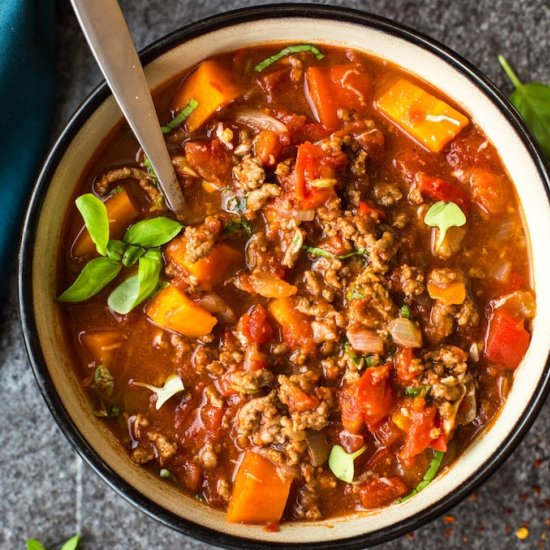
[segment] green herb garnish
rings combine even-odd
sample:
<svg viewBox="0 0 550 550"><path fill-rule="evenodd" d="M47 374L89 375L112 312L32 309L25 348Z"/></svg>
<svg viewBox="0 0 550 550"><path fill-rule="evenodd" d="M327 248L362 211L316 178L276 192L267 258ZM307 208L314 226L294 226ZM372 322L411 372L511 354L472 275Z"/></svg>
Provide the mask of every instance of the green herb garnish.
<svg viewBox="0 0 550 550"><path fill-rule="evenodd" d="M108 258L101 257L91 260L86 264L73 284L58 297L58 300L62 302L78 302L83 301L95 295L100 291L117 276L121 269L120 263Z"/></svg>
<svg viewBox="0 0 550 550"><path fill-rule="evenodd" d="M159 188L159 181L155 171L150 161L147 156L144 155L143 163L149 175L153 181L154 185L158 186Z"/></svg>
<svg viewBox="0 0 550 550"><path fill-rule="evenodd" d="M374 367L378 365L378 360L375 355L370 354L366 356L365 357L366 367L369 368Z"/></svg>
<svg viewBox="0 0 550 550"><path fill-rule="evenodd" d="M550 158L550 85L542 83L530 83L526 84L522 83L505 58L501 54L498 59L505 72L515 87L515 90L510 97L510 99L540 143L546 155Z"/></svg>
<svg viewBox="0 0 550 550"><path fill-rule="evenodd" d="M405 391L405 395L412 397L426 397L426 396L429 392L431 388L431 385L422 385L424 386L413 387L409 387L405 388L404 393Z"/></svg>
<svg viewBox="0 0 550 550"><path fill-rule="evenodd" d="M114 388L114 379L109 369L104 365L100 365L94 370L93 388L102 398L109 399L112 395Z"/></svg>
<svg viewBox="0 0 550 550"><path fill-rule="evenodd" d="M347 254L343 255L336 255L324 249L316 247L311 247L303 244L302 249L306 251L310 254L314 256L323 257L333 259L339 259L341 260L360 255L366 255L367 251L363 249L359 249Z"/></svg>
<svg viewBox="0 0 550 550"><path fill-rule="evenodd" d="M159 476L163 479L168 479L171 477L171 473L168 469L164 468L161 468L159 472Z"/></svg>
<svg viewBox="0 0 550 550"><path fill-rule="evenodd" d="M249 221L241 217L240 220L230 220L225 224L224 229L224 233L231 234L237 232L242 231L248 234L248 235L252 235L252 226Z"/></svg>
<svg viewBox="0 0 550 550"><path fill-rule="evenodd" d="M171 375L166 378L163 388L159 388L145 383L133 382L133 385L146 388L155 393L157 397L155 406L156 410L159 410L165 402L178 393L184 390L184 385L180 377L176 375Z"/></svg>
<svg viewBox="0 0 550 550"><path fill-rule="evenodd" d="M408 500L417 494L421 491L433 480L437 473L439 469L443 459L445 453L440 451L435 451L431 462L428 469L425 474L421 482L410 493L399 500L400 503Z"/></svg>
<svg viewBox="0 0 550 550"><path fill-rule="evenodd" d="M339 445L337 445L332 448L328 461L329 467L335 476L339 479L347 483L352 483L354 476L354 460L366 451L367 447L365 446L353 453L349 454Z"/></svg>
<svg viewBox="0 0 550 550"><path fill-rule="evenodd" d="M64 543L60 550L76 550L81 539L81 535L77 534L72 537ZM37 539L31 538L26 541L26 546L27 550L47 550Z"/></svg>
<svg viewBox="0 0 550 550"><path fill-rule="evenodd" d="M155 291L158 285L162 263L162 256L159 250L151 249L139 258L138 274L127 279L116 288L110 295L108 299L108 305L114 311L120 314L127 314Z"/></svg>
<svg viewBox="0 0 550 550"><path fill-rule="evenodd" d="M400 309L400 316L404 318L409 319L411 318L411 310L409 306L405 304Z"/></svg>
<svg viewBox="0 0 550 550"><path fill-rule="evenodd" d="M315 46L308 44L304 44L300 45L295 45L286 47L279 52L271 56L254 66L255 72L260 72L278 61L284 57L295 53L306 52L310 52L319 60L324 59L324 54Z"/></svg>
<svg viewBox="0 0 550 550"><path fill-rule="evenodd" d="M109 238L109 221L106 206L101 200L91 193L87 193L78 197L75 203L83 218L85 226L92 240L96 246L97 251L100 255L105 256Z"/></svg>
<svg viewBox="0 0 550 550"><path fill-rule="evenodd" d="M439 236L437 246L438 249L444 240L447 230L452 227L458 227L463 226L466 222L466 217L458 205L452 202L447 202L439 201L432 205L424 217L424 223L429 226L438 227L439 231Z"/></svg>
<svg viewBox="0 0 550 550"><path fill-rule="evenodd" d="M157 248L175 237L183 227L179 222L167 217L157 217L141 221L131 226L126 232L122 241L109 239L108 219L104 204L89 193L77 199L77 206L84 211L83 215L89 234L96 230L97 249L103 256L93 259L86 264L73 284L57 298L61 302L79 302L92 297L118 276L122 266L129 267L139 262L138 274L123 281L109 296L108 305L117 313L126 314L153 293L158 286L163 257ZM106 219L107 231L106 237L102 228ZM95 200L102 204L103 209L97 205Z"/></svg>
<svg viewBox="0 0 550 550"><path fill-rule="evenodd" d="M184 109L175 117L171 121L161 128L164 135L171 132L183 123L199 105L198 101L192 98L190 98L188 103Z"/></svg>

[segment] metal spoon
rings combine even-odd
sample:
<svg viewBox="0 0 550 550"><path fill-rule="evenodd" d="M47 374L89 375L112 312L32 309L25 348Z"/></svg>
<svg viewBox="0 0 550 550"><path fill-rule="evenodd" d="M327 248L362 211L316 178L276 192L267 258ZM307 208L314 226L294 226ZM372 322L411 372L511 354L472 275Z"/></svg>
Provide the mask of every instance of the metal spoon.
<svg viewBox="0 0 550 550"><path fill-rule="evenodd" d="M129 30L117 0L71 0L75 13L89 45L120 108L154 169L169 207L177 214L182 214L184 207L184 198L168 153L145 75Z"/></svg>

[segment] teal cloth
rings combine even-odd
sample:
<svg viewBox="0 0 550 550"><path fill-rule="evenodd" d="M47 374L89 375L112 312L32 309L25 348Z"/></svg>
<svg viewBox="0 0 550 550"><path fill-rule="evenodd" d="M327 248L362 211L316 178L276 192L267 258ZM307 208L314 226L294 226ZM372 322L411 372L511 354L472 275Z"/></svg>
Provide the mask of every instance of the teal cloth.
<svg viewBox="0 0 550 550"><path fill-rule="evenodd" d="M45 149L53 109L55 72L54 44L55 22L55 0L0 0L0 280L5 281L7 267L15 252L19 239L22 217Z"/></svg>

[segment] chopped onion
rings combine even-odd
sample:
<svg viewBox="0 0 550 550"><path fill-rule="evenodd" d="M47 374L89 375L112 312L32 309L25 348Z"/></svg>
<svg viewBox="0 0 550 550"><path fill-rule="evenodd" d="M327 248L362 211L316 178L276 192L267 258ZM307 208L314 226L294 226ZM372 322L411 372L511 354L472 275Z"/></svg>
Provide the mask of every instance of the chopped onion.
<svg viewBox="0 0 550 550"><path fill-rule="evenodd" d="M246 126L261 130L271 130L278 133L288 133L288 127L284 124L272 116L261 111L260 110L247 107L240 107L234 111L235 115L235 121Z"/></svg>
<svg viewBox="0 0 550 550"><path fill-rule="evenodd" d="M328 458L330 450L326 436L322 431L308 430L306 437L311 463L314 467L324 464Z"/></svg>
<svg viewBox="0 0 550 550"><path fill-rule="evenodd" d="M364 353L384 353L384 343L382 339L375 331L368 329L348 329L346 333L347 339L354 350Z"/></svg>
<svg viewBox="0 0 550 550"><path fill-rule="evenodd" d="M470 357L474 362L478 362L480 358L478 344L475 342L473 342L470 347L469 352Z"/></svg>
<svg viewBox="0 0 550 550"><path fill-rule="evenodd" d="M505 283L507 282L510 276L512 267L512 263L508 261L498 265L496 267L492 272L493 278L500 282Z"/></svg>
<svg viewBox="0 0 550 550"><path fill-rule="evenodd" d="M466 387L466 393L463 400L464 401L461 407L461 411L465 411L464 412L459 420L459 425L465 425L470 423L475 420L477 413L477 406L475 392L475 385L473 381L469 381Z"/></svg>
<svg viewBox="0 0 550 550"><path fill-rule="evenodd" d="M300 222L303 221L313 221L315 214L315 210L286 209L282 208L275 208L276 212L282 217L289 219L293 219Z"/></svg>
<svg viewBox="0 0 550 550"><path fill-rule="evenodd" d="M233 323L236 319L234 312L225 302L220 296L214 293L208 293L200 297L198 301L201 307L220 318L224 323Z"/></svg>
<svg viewBox="0 0 550 550"><path fill-rule="evenodd" d="M281 464L277 464L277 471L280 477L284 480L291 480L300 478L301 474L298 465L290 466L284 463L279 463Z"/></svg>
<svg viewBox="0 0 550 550"><path fill-rule="evenodd" d="M309 182L310 187L321 188L332 188L338 183L336 179L332 178L319 178L313 180Z"/></svg>
<svg viewBox="0 0 550 550"><path fill-rule="evenodd" d="M410 320L405 318L398 318L390 322L388 328L394 341L398 344L407 347L417 348L422 346L422 335L418 326Z"/></svg>
<svg viewBox="0 0 550 550"><path fill-rule="evenodd" d="M514 218L510 216L503 219L498 228L495 236L498 241L506 241L514 238L517 233L518 228L516 222Z"/></svg>
<svg viewBox="0 0 550 550"><path fill-rule="evenodd" d="M296 294L297 290L295 286L288 283L275 275L268 273L257 273L250 276L249 279L250 284L256 293L266 298L279 298L288 297Z"/></svg>

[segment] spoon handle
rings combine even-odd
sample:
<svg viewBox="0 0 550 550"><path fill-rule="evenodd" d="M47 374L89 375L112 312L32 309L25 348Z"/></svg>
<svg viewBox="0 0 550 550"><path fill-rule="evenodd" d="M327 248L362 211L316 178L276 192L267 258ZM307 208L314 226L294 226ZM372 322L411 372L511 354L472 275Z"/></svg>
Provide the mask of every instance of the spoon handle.
<svg viewBox="0 0 550 550"><path fill-rule="evenodd" d="M143 69L126 22L117 0L71 0L75 13L89 45L120 108L154 169L169 207L177 214L184 210L184 197L169 156Z"/></svg>

